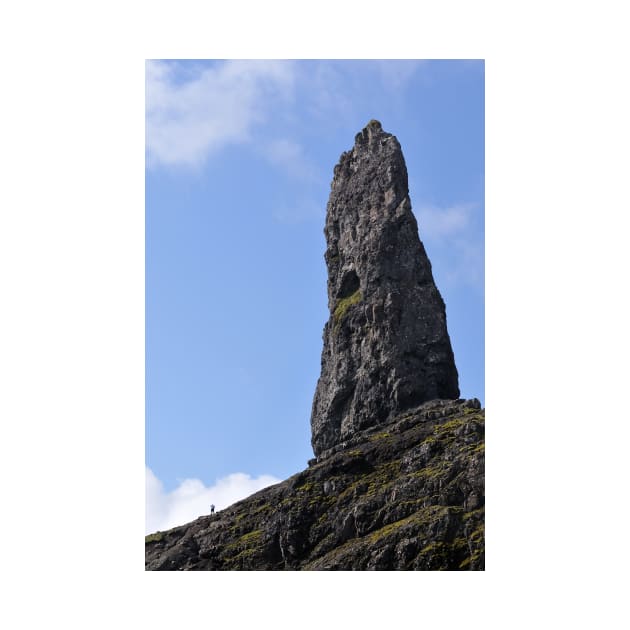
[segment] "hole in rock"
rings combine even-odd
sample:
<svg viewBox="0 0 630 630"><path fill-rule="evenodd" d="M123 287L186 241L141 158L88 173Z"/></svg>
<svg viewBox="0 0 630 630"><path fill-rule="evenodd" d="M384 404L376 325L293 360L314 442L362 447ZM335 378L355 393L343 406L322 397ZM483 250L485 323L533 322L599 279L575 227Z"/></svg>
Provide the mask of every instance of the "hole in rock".
<svg viewBox="0 0 630 630"><path fill-rule="evenodd" d="M358 276L354 270L348 270L344 275L341 282L337 295L337 299L342 299L348 297L352 295L359 289L360 283Z"/></svg>

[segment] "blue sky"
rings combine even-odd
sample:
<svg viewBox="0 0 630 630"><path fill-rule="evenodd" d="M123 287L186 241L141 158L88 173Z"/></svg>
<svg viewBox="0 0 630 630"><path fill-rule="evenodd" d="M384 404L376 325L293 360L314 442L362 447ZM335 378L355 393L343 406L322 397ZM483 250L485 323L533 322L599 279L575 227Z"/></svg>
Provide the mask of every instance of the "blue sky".
<svg viewBox="0 0 630 630"><path fill-rule="evenodd" d="M352 147L355 135L372 117L380 120L385 130L399 137L407 164L412 205L437 284L446 304L448 325L460 378L461 396L484 398L484 63L468 61L152 61L146 65L146 410L147 531L168 527L206 512L211 501L221 508L263 486L302 470L310 456L310 409L320 366L322 328L327 318L324 219L332 171L342 152Z"/></svg>

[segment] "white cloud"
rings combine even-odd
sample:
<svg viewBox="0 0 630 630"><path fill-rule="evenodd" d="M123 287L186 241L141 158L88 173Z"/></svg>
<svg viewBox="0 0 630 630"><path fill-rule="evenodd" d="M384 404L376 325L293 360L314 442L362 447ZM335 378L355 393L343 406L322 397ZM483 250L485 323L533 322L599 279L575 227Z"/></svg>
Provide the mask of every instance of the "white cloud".
<svg viewBox="0 0 630 630"><path fill-rule="evenodd" d="M184 479L177 488L170 492L165 492L162 482L154 474L150 468L146 467L146 533L164 530L187 523L202 515L210 514L210 504L215 504L216 510L221 510L263 488L282 481L270 475L261 475L255 478L243 473L234 473L220 479L212 486L206 486L198 479Z"/></svg>
<svg viewBox="0 0 630 630"><path fill-rule="evenodd" d="M209 67L196 65L194 74L183 75L177 62L146 61L146 135L147 165L152 166L159 164L197 166L210 154L230 144L250 141L253 127L267 119L277 101L291 96L294 80L294 63L285 61L252 61L228 60Z"/></svg>
<svg viewBox="0 0 630 630"><path fill-rule="evenodd" d="M466 203L443 208L425 205L420 207L415 213L418 219L420 238L439 239L447 238L466 231L470 227L474 211L478 204Z"/></svg>
<svg viewBox="0 0 630 630"><path fill-rule="evenodd" d="M383 60L360 62L315 61L306 66L293 61L235 60L219 61L212 65L190 62L147 60L146 65L146 154L148 167L180 165L194 167L201 165L207 157L230 145L256 142L257 146L265 146L260 137L256 137L256 130L272 118L280 116L288 126L301 122L292 106L297 89L304 96L307 110L317 118L353 120L356 114L356 107L352 95L366 79L379 81L392 94L399 94L423 62L416 60ZM263 149L266 158L293 177L312 179L313 166L300 145L293 140L279 139L270 143Z"/></svg>

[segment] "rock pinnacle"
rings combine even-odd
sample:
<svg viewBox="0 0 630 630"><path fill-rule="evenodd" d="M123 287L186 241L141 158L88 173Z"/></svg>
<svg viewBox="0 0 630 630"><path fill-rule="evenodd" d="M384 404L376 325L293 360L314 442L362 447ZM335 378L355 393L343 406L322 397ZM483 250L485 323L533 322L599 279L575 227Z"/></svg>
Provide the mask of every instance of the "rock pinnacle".
<svg viewBox="0 0 630 630"><path fill-rule="evenodd" d="M459 397L458 377L446 323L445 305L434 282L430 262L419 238L417 222L411 210L405 161L397 137L382 130L380 122L372 120L356 135L353 150L343 153L334 171L325 224L328 301L330 316L324 328L321 373L314 397L311 420L313 450L317 457L326 456L326 452L364 429L385 424L402 411L434 399L455 399Z"/></svg>

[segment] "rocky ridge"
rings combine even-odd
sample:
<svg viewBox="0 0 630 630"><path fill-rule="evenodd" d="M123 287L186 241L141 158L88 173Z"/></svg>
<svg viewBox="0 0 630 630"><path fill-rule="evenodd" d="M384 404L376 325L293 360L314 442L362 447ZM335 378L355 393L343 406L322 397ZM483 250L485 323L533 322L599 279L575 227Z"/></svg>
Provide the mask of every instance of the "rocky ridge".
<svg viewBox="0 0 630 630"><path fill-rule="evenodd" d="M451 401L433 401L406 412L385 428L372 428L355 437L348 445L281 483L264 489L212 516L203 516L186 525L146 536L146 570L484 570L484 413L476 399Z"/></svg>

